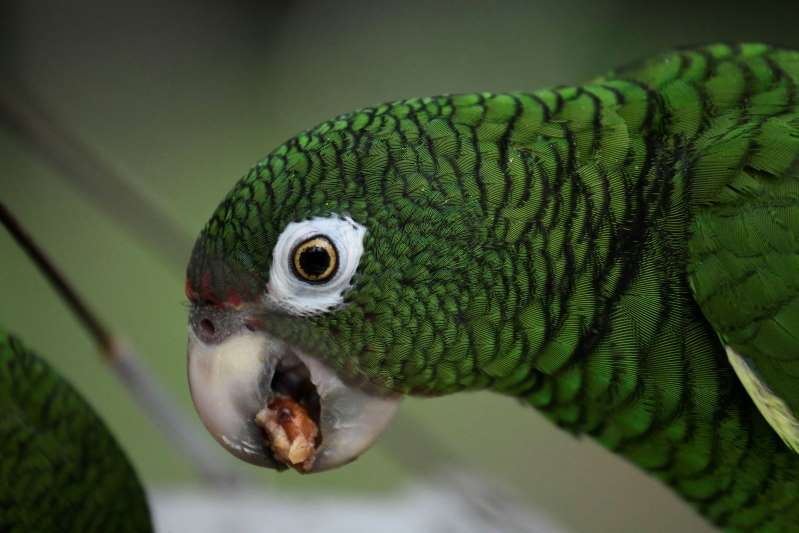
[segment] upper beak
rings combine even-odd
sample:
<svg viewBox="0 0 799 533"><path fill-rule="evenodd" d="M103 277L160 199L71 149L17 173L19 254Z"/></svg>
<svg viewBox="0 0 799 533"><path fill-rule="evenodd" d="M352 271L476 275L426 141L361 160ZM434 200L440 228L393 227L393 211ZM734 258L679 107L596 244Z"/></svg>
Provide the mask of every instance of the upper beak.
<svg viewBox="0 0 799 533"><path fill-rule="evenodd" d="M311 384L306 383L303 390L315 390L319 407L314 421L318 427L313 460L301 468L293 466L303 472L316 472L326 470L351 462L367 449L387 426L398 407L399 397L375 395L345 384L323 363L262 332L255 332L245 328L216 343L203 342L190 325L188 347L188 374L191 393L196 408L207 429L221 445L234 455L253 464L281 470L287 467L285 461L277 459L264 431L255 418L274 399L276 385L284 395L287 385L277 385L277 381L292 383L304 378L298 375L280 376L293 373L296 368L304 366L302 375L309 376Z"/></svg>

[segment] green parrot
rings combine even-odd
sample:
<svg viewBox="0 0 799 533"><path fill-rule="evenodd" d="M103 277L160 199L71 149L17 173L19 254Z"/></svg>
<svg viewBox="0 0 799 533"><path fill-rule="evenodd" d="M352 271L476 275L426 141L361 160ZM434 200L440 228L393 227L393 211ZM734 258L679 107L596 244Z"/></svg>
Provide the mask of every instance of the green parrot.
<svg viewBox="0 0 799 533"><path fill-rule="evenodd" d="M799 531L799 63L799 53L759 44L717 45L669 52L580 85L506 94L478 93L402 100L344 114L292 138L255 165L226 196L197 239L187 271L186 293L190 302L188 368L192 398L208 430L231 453L256 465L315 472L345 464L361 454L388 424L402 395L439 395L486 388L530 404L567 431L592 437L669 485L711 522L727 530ZM319 432L293 427L310 417Z"/></svg>
<svg viewBox="0 0 799 533"><path fill-rule="evenodd" d="M145 533L153 531L146 495L134 470L120 446L88 403L44 361L28 350L19 339L0 330L0 476L0 533L104 533L108 532Z"/></svg>

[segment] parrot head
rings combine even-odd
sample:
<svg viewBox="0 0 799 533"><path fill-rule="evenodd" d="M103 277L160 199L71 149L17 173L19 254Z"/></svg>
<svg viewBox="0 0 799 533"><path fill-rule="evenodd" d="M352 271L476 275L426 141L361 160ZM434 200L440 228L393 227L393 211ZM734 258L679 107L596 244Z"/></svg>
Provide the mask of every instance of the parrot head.
<svg viewBox="0 0 799 533"><path fill-rule="evenodd" d="M402 394L438 395L481 385L471 347L478 335L467 327L471 319L487 311L486 277L497 268L485 256L478 196L462 189L455 172L435 172L444 159L435 157L432 145L407 131L412 121L395 118L396 111L382 109L394 128L372 128L381 109L370 109L332 120L285 143L250 170L224 199L198 237L188 266L186 290L190 302L188 368L191 392L196 407L208 430L232 454L254 464L281 469L254 419L275 394L286 395L304 406L319 427L318 452L311 471L325 470L350 462L369 447L390 421ZM447 164L451 165L472 154L466 150Z"/></svg>

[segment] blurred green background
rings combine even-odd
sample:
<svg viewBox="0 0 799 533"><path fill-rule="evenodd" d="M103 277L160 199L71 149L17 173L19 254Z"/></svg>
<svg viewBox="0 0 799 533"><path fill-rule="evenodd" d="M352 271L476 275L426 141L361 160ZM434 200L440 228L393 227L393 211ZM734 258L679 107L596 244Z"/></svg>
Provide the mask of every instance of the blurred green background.
<svg viewBox="0 0 799 533"><path fill-rule="evenodd" d="M3 2L0 12L2 79L24 83L106 161L129 177L132 185L171 217L187 234L195 235L221 198L250 165L288 137L335 114L387 100L447 92L529 90L555 84L579 82L624 63L673 46L713 41L761 40L799 48L799 5L794 1L743 4L661 3L649 8L636 2L551 1L521 2L191 2L178 0L169 2L38 1ZM508 399L481 393L404 403L416 422L431 431L462 461L516 489L522 501L534 505L570 529L583 532L710 531L701 520L666 489L590 441L576 439L554 428L535 412ZM197 423L185 379L186 308L183 303L183 277L108 214L71 185L5 127L0 127L0 195L108 323L132 341L190 418ZM88 397L119 437L148 486L198 482L188 463L141 413L96 356L91 341L5 232L0 231L0 325L17 333L46 357ZM254 482L285 491L372 492L394 489L413 477L380 445L349 467L331 473L308 477L255 469L218 454ZM188 257L187 242L175 242L176 252Z"/></svg>

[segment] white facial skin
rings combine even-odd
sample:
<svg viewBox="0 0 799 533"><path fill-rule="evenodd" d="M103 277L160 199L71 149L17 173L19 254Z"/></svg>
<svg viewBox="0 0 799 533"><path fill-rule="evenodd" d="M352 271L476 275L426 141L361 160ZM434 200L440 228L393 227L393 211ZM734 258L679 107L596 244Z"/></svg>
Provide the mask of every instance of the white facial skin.
<svg viewBox="0 0 799 533"><path fill-rule="evenodd" d="M323 313L342 304L344 293L350 288L352 279L363 252L363 240L367 229L350 218L334 215L329 217L316 217L306 221L291 223L287 225L279 237L273 251L273 259L269 278L267 299L271 304L297 316L307 316ZM298 278L292 268L292 251L301 243L316 235L323 235L332 242L337 252L338 267L334 277L323 283L313 284Z"/></svg>

